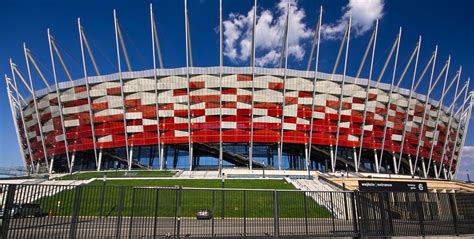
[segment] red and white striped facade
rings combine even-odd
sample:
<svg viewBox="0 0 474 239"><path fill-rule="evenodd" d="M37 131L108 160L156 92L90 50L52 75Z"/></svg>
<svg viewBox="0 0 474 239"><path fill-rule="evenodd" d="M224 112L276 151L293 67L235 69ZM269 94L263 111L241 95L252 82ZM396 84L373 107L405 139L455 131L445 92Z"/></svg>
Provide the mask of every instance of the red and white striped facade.
<svg viewBox="0 0 474 239"><path fill-rule="evenodd" d="M395 88L390 96L390 84L372 82L372 87L367 91L367 80L346 77L344 86L341 90L342 76L302 71L288 70L284 75L284 69L257 68L241 67L224 67L221 80L218 67L201 68L191 67L187 79L186 68L157 70L156 81L152 70L122 73L123 87L119 80L119 74L89 77L87 86L84 79L59 83L59 98L54 86L36 92L39 118L36 113L34 100L29 100L23 108L24 126L21 119L17 118L19 133L27 163L32 164L23 132L25 125L33 161L44 161L45 154L49 157L86 151L147 145L167 145L197 143L219 143L222 136L222 143L247 143L284 144L324 146L335 146L359 149L360 139L365 150L384 150L389 155L397 156L401 148L405 117L408 116L403 157L416 154L426 96L412 93L412 100L408 102L410 90ZM441 108L437 131L434 129L440 104L430 98L421 139L419 154L421 161L432 158L434 164L455 169L463 139L466 120L460 113L452 117L446 107ZM365 125L363 125L364 102L367 96ZM46 153L42 149L41 129L43 135ZM338 116L340 112L339 137L337 141ZM434 139L434 146L431 158L429 153ZM338 113L342 92L342 110ZM40 130L37 118L43 126ZM61 122L60 109L64 118ZM362 129L366 132L361 139ZM390 100L390 109L386 109Z"/></svg>

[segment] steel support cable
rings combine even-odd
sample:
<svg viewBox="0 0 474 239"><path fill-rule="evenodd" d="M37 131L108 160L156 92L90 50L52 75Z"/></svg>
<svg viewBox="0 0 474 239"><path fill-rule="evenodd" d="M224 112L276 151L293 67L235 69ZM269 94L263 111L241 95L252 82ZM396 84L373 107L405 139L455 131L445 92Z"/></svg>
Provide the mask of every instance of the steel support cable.
<svg viewBox="0 0 474 239"><path fill-rule="evenodd" d="M416 55L417 51L419 47L419 44L417 44L410 57L408 62L403 71L397 83L396 88L399 88L406 74L407 73L410 66Z"/></svg>
<svg viewBox="0 0 474 239"><path fill-rule="evenodd" d="M120 24L118 22L118 18L117 21L117 27L118 37L120 44L120 45L122 49L129 72L133 71L132 70L128 54L125 43L124 44L123 36L122 36Z"/></svg>
<svg viewBox="0 0 474 239"><path fill-rule="evenodd" d="M49 91L51 91L51 89L45 77L32 56L30 51L27 47L26 49L26 53L27 57L29 60L33 65L41 79Z"/></svg>
<svg viewBox="0 0 474 239"><path fill-rule="evenodd" d="M81 27L81 31L83 40L85 44L86 49L89 55L97 76L101 75L98 67L96 63L94 55L93 55L89 44L84 31L83 28L84 27Z"/></svg>
<svg viewBox="0 0 474 239"><path fill-rule="evenodd" d="M156 50L158 54L158 58L160 66L161 70L162 69L164 68L161 51L157 29L155 21L155 18L153 14L152 17L152 24L154 36L154 42L156 49Z"/></svg>
<svg viewBox="0 0 474 239"><path fill-rule="evenodd" d="M122 27L121 29L123 33L124 39L124 43L125 41L129 43L135 51L138 57L144 64L146 61L145 57L137 46L137 45L131 36L127 31L125 27Z"/></svg>
<svg viewBox="0 0 474 239"><path fill-rule="evenodd" d="M67 67L66 66L62 56L60 52L55 43L55 41L53 37L51 35L51 44L52 48L58 57L58 58L63 69L69 81L73 82L73 79Z"/></svg>
<svg viewBox="0 0 474 239"><path fill-rule="evenodd" d="M347 28L344 34L343 38L341 42L340 48L339 48L335 64L331 75L331 79L329 80L333 81L333 79L339 64L340 58L342 54L342 50L344 49L344 45L347 37L348 32L348 28Z"/></svg>
<svg viewBox="0 0 474 239"><path fill-rule="evenodd" d="M64 56L68 57L66 58L62 58L65 59L69 58L76 67L80 68L81 66L81 64L78 59L77 59L64 47L62 45L59 41L54 41L55 45L58 49L60 52L64 53Z"/></svg>
<svg viewBox="0 0 474 239"><path fill-rule="evenodd" d="M318 17L317 24L315 30L315 34L313 40L313 42L309 57L306 70L308 73L310 70L311 65L314 52L315 49L318 44L317 39L318 41L319 35L318 37L319 27L320 29L319 15Z"/></svg>
<svg viewBox="0 0 474 239"><path fill-rule="evenodd" d="M372 49L372 45L374 40L375 34L375 29L372 34L363 56L361 63L358 69L357 73L355 77L357 79L359 78L364 66L365 66L365 62L368 56L370 49Z"/></svg>

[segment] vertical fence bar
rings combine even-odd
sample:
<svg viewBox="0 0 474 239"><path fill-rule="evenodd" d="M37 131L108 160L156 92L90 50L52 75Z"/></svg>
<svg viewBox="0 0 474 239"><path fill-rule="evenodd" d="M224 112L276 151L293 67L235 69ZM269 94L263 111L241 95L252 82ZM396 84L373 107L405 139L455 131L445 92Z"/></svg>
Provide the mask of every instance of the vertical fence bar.
<svg viewBox="0 0 474 239"><path fill-rule="evenodd" d="M277 238L278 238L279 234L279 226L278 209L278 193L275 189L275 191L273 191L273 207L274 225L274 237Z"/></svg>
<svg viewBox="0 0 474 239"><path fill-rule="evenodd" d="M75 188L74 199L73 208L71 222L69 238L73 239L76 238L77 229L78 219L80 211L81 197L82 186L78 186Z"/></svg>
<svg viewBox="0 0 474 239"><path fill-rule="evenodd" d="M159 212L159 196L160 188L156 189L156 193L155 206L153 222L153 238L156 238L157 234L157 227Z"/></svg>
<svg viewBox="0 0 474 239"><path fill-rule="evenodd" d="M307 192L303 192L304 199L303 197L304 203L304 209L305 225L305 235L308 235L309 234L308 223L308 216L307 199Z"/></svg>
<svg viewBox="0 0 474 239"><path fill-rule="evenodd" d="M358 200L356 201L356 193L358 192L352 192L350 193L351 197L352 215L353 223L353 227L354 233L358 234L359 238L362 237L359 230L358 229L358 214L356 210L356 203Z"/></svg>
<svg viewBox="0 0 474 239"><path fill-rule="evenodd" d="M177 238L180 238L180 234L181 216L181 204L182 188L180 185L176 190L176 202L175 221L176 225L175 227L176 231L175 234Z"/></svg>
<svg viewBox="0 0 474 239"><path fill-rule="evenodd" d="M123 214L123 210L125 198L125 187L120 187L118 193L118 205L116 229L116 235L115 235L117 239L121 238L121 227Z"/></svg>
<svg viewBox="0 0 474 239"><path fill-rule="evenodd" d="M3 219L1 227L2 231L1 235L2 237L0 238L6 239L8 236L10 221L11 217L10 213L13 205L15 194L16 189L16 185L8 185L8 187L6 199L6 203L4 208Z"/></svg>
<svg viewBox="0 0 474 239"><path fill-rule="evenodd" d="M133 188L132 189L132 193L131 210L129 220L129 238L130 239L132 238L133 219L134 215L135 203L135 194L137 189Z"/></svg>
<svg viewBox="0 0 474 239"><path fill-rule="evenodd" d="M450 208L452 215L453 224L455 233L458 237L459 235L458 225L457 218L458 213L457 210L455 200L455 196L453 193L449 193L448 196Z"/></svg>
<svg viewBox="0 0 474 239"><path fill-rule="evenodd" d="M214 229L215 225L214 219L215 205L215 192L216 191L212 190L212 197L211 216L212 216L211 221L212 219L211 226L211 233L214 238L215 235Z"/></svg>
<svg viewBox="0 0 474 239"><path fill-rule="evenodd" d="M330 196L331 209L332 225L333 233L335 230L335 216L334 207L333 192L329 192Z"/></svg>
<svg viewBox="0 0 474 239"><path fill-rule="evenodd" d="M243 214L244 226L243 224L244 228L244 236L247 236L247 217L246 213L247 209L246 202L246 192L248 191L244 190L243 191Z"/></svg>
<svg viewBox="0 0 474 239"><path fill-rule="evenodd" d="M424 219L424 214L423 205L421 201L420 200L420 193L415 193L415 197L417 208L418 218L419 222L420 232L422 236L425 236Z"/></svg>

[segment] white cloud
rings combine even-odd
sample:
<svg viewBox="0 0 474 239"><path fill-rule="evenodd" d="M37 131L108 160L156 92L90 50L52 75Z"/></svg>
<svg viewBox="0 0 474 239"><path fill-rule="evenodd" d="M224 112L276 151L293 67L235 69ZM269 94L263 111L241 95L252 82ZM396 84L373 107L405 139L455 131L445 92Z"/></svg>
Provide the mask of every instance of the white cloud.
<svg viewBox="0 0 474 239"><path fill-rule="evenodd" d="M281 0L276 6L276 12L267 9L258 14L257 18L256 33L256 49L261 57L257 57L256 62L257 66L275 65L279 63L286 21L287 7L287 1ZM248 61L251 55L252 32L253 24L253 8L245 15L234 13L229 14L229 19L223 22L224 30L224 55L234 62L241 62ZM288 41L288 55L299 61L303 59L305 52L303 45L303 41L312 37L314 33L303 21L306 15L304 10L298 7L297 2L291 1L289 30Z"/></svg>
<svg viewBox="0 0 474 239"><path fill-rule="evenodd" d="M322 37L329 40L341 38L345 30L351 13L352 13L352 30L351 32L358 36L362 35L373 27L374 23L377 19L381 19L383 15L384 5L384 0L350 0L348 4L343 8L344 13L342 17L333 24L323 24L322 29Z"/></svg>

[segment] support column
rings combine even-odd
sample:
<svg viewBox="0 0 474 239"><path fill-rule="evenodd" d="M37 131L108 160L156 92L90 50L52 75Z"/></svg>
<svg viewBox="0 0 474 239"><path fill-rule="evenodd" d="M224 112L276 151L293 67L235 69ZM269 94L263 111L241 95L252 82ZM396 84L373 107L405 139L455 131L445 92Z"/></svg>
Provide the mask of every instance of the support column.
<svg viewBox="0 0 474 239"><path fill-rule="evenodd" d="M281 127L280 135L279 162L279 170L283 169L282 168L281 163L282 165L282 161L284 138L285 125L284 118L285 120L286 94L286 85L287 77L288 55L288 35L290 20L290 10L291 6L289 1L287 4L287 16L284 37L284 46L283 44L285 64L283 80L283 91L282 106Z"/></svg>
<svg viewBox="0 0 474 239"><path fill-rule="evenodd" d="M391 104L393 91L394 87L396 74L398 63L398 58L401 39L402 31L402 26L401 28L400 26L396 44L397 45L392 75L392 78L389 91L387 104L386 106L387 112L384 119L385 125L384 125L382 142L381 153L381 157L382 159L384 154L385 148L385 142L387 134L388 120L390 113ZM397 174L398 172L398 166L396 163L396 158L394 158L394 169ZM409 61L407 65L411 64L411 60L413 59L413 53L412 56ZM393 151L392 154L394 155Z"/></svg>
<svg viewBox="0 0 474 239"><path fill-rule="evenodd" d="M358 172L359 172L359 161L357 155L356 149L357 148L353 147L353 156L355 171Z"/></svg>
<svg viewBox="0 0 474 239"><path fill-rule="evenodd" d="M161 69L163 68L163 64L161 56L161 51L159 46L158 35L156 28L154 16L153 11L153 7L151 3L150 6L150 12L151 30L152 34L151 39L152 37L152 43L153 69L154 73L153 76L155 83L155 106L156 110L157 130L157 149L159 153L160 166L160 170L164 169L163 168L162 164L161 143L160 120L159 113L158 90L158 80L157 76L156 57L156 49L158 49L159 60Z"/></svg>
<svg viewBox="0 0 474 239"><path fill-rule="evenodd" d="M166 146L162 145L161 145L159 153L160 161L160 170L166 169L165 165L166 161L164 157L164 147Z"/></svg>
<svg viewBox="0 0 474 239"><path fill-rule="evenodd" d="M433 163L433 165L435 172L434 170L435 174L435 178L438 179L439 177L436 163ZM441 168L443 167L441 166L440 166Z"/></svg>
<svg viewBox="0 0 474 239"><path fill-rule="evenodd" d="M56 91L57 97L57 102L59 110L58 109L59 113L61 124L62 133L64 142L66 158L67 158L68 167L70 168L69 147L67 140L66 131L66 129L64 125L64 118L62 110L62 105L60 97L60 93L57 79L55 63L53 55L53 39L50 33L50 29L47 29L48 39L50 54L51 61L53 73L53 77L55 84Z"/></svg>
<svg viewBox="0 0 474 239"><path fill-rule="evenodd" d="M422 166L423 173L423 177L426 178L427 177L426 172L426 167L425 162L423 158L421 158Z"/></svg>
<svg viewBox="0 0 474 239"><path fill-rule="evenodd" d="M277 152L278 162L279 166L278 164L278 169L280 170L283 168L281 167L282 161L282 143L280 142L276 144L278 145L278 151Z"/></svg>
<svg viewBox="0 0 474 239"><path fill-rule="evenodd" d="M394 169L395 174L398 174L398 167L396 159L395 152L392 152L392 157Z"/></svg>
<svg viewBox="0 0 474 239"><path fill-rule="evenodd" d="M71 174L74 166L76 154L76 152L74 151L71 158L71 165L70 172Z"/></svg>
<svg viewBox="0 0 474 239"><path fill-rule="evenodd" d="M115 9L114 9L113 13L114 19L116 47L117 60L119 75L121 94L122 102L123 118L124 130L125 142L125 146L127 154L127 158L131 158L130 159L128 167L128 170L131 170L131 162L132 156L128 154L129 149L128 134L127 119L127 115L125 103L125 94L123 89L124 87L124 83L122 74L121 63L121 56L120 51L119 40L120 40L122 44L122 48L124 45L122 37L120 33L120 29ZM128 61L127 52L126 54L125 49L121 49L124 51L129 69L127 70L131 71L129 62ZM132 149L130 149L130 152L132 152Z"/></svg>
<svg viewBox="0 0 474 239"><path fill-rule="evenodd" d="M429 107L431 108L429 101L430 100L430 96L432 89L432 83L434 75L434 71L436 63L438 48L438 46L436 46L434 54L434 58L431 71L429 84L428 91L426 97L423 114L422 115L422 121L420 125L419 130L417 145L416 149L415 164L417 163L420 151L420 148L425 146L423 140L422 140L424 132L424 127L426 120L426 115ZM426 178L427 171L424 172ZM434 84L433 87L434 89Z"/></svg>
<svg viewBox="0 0 474 239"><path fill-rule="evenodd" d="M252 56L251 60L252 82L252 92L251 113L250 126L251 130L250 135L249 157L249 169L252 170L253 168L253 148L254 141L253 143L254 129L253 119L254 117L254 93L255 89L254 85L255 79L255 44L256 40L255 42L256 33L255 35L256 23L257 1L258 0L254 0L254 12L253 17L252 38Z"/></svg>
<svg viewBox="0 0 474 239"><path fill-rule="evenodd" d="M78 26L80 41L81 57L82 59L83 71L85 83L87 94L88 105L90 106L92 105L92 101L90 95L90 89L88 79L87 69L85 59L84 49L83 42L83 30L81 24L80 18L78 18ZM90 126L91 126L93 144L94 156L94 158L97 166L98 161L97 154L96 138L95 134L94 117L92 110L92 107L89 107ZM71 167L72 169L72 165L71 163Z"/></svg>
<svg viewBox="0 0 474 239"><path fill-rule="evenodd" d="M191 141L190 145L189 158L191 159L189 167L189 170L193 170L193 165L194 167L193 163L192 158L193 160L193 144Z"/></svg>
<svg viewBox="0 0 474 239"><path fill-rule="evenodd" d="M314 75L313 86L312 99L311 110L310 123L309 142L309 146L308 157L311 163L311 158L312 140L314 128L314 119L313 117L315 109L315 100L316 88L317 78L319 63L320 40L320 36L322 19L322 15L323 9L321 5L320 10L319 18L317 26L317 31L315 31L315 37L317 37L317 41L313 42L317 44L316 53L315 66ZM308 71L309 72L310 68L309 70L310 63L312 59L312 54L310 54L310 55L307 72ZM316 166L316 171L317 169L317 164ZM313 47L314 49L314 45L313 43Z"/></svg>
<svg viewBox="0 0 474 239"><path fill-rule="evenodd" d="M402 132L401 144L400 151L399 155L400 155L399 165L401 165L402 158L404 150L407 123L409 118L410 113L410 104L413 94L415 84L416 76L418 65L419 58L421 45L421 37L420 35L418 42L416 50L416 55L412 78L411 87L409 95L408 102L405 113L406 113L405 118L403 121L403 125L404 125ZM414 176L414 169L412 166L411 159L411 155L409 155L411 176Z"/></svg>
<svg viewBox="0 0 474 239"><path fill-rule="evenodd" d="M97 169L98 173L101 169L102 167L102 161L103 149L100 149L98 157L98 162Z"/></svg>
<svg viewBox="0 0 474 239"><path fill-rule="evenodd" d="M41 138L41 142L44 153L44 159L46 164L46 168L49 168L49 164L48 160L47 149L46 144L44 139L42 123L41 122L41 116L39 112L36 96L36 92L34 90L32 78L29 63L29 59L27 51L26 44L23 45L27 68L29 81L30 81L30 87L34 105L35 113L36 113L40 136Z"/></svg>
<svg viewBox="0 0 474 239"><path fill-rule="evenodd" d="M455 152L455 148L457 144L459 138L458 136L461 129L462 118L464 114L464 109L466 105L466 101L468 100L468 90L470 81L469 77L466 86L465 98L464 100L461 108L461 112L459 118L458 127L456 132L454 146L451 155L451 157L448 171L452 174L452 164L454 160ZM458 155L455 170L455 174L457 174L460 165L460 161L465 140L470 120L473 103L472 94L471 96L471 100L468 107L467 112L467 116L464 127L463 134L461 137L460 146L460 150L458 153ZM444 152L446 145L443 149L443 157L442 157L444 160ZM447 129L448 134L450 131L450 125ZM450 119L451 120L455 115L451 114ZM450 138L448 137L445 139L447 140ZM455 99L454 102L456 101Z"/></svg>
<svg viewBox="0 0 474 239"><path fill-rule="evenodd" d="M410 171L410 175L414 176L414 168L412 162L411 155L408 155L409 167ZM400 162L402 158L400 156Z"/></svg>
<svg viewBox="0 0 474 239"><path fill-rule="evenodd" d="M372 37L369 41L369 44L364 55L361 65L356 76L356 79L358 79L365 63L366 57L368 53L370 48L372 48L372 50L370 66L368 80L367 78L366 94L364 102L364 107L362 119L361 132L359 146L359 159L362 153L365 129L366 124L367 112L367 108L369 96L370 89L371 85L373 68L375 53L377 39L378 27L378 18L375 23L374 33L373 31ZM358 172L358 165L355 165L356 169L356 172ZM388 63L388 58L387 61Z"/></svg>
<svg viewBox="0 0 474 239"><path fill-rule="evenodd" d="M379 162L378 158L377 151L378 150L374 149L374 154L376 173L380 173L379 165L378 161Z"/></svg>
<svg viewBox="0 0 474 239"><path fill-rule="evenodd" d="M310 169L310 161L311 163L309 156L309 149L308 144L305 144L305 154L306 168L309 175Z"/></svg>
<svg viewBox="0 0 474 239"><path fill-rule="evenodd" d="M49 174L52 174L54 161L54 156L53 154L50 161Z"/></svg>
<svg viewBox="0 0 474 239"><path fill-rule="evenodd" d="M352 13L349 18L349 21L348 26L346 31L347 33L347 37L345 53L345 57L343 71L341 86L341 90L339 99L338 118L337 124L336 141L334 156L334 161L332 170L333 174L335 171L335 167L336 163L335 160L337 160L337 155L339 143L340 126L341 120L342 102L344 98L343 96L346 77L347 65L349 49L350 37L352 21ZM331 79L332 81L336 68L337 68L337 64L336 62L336 67L334 68L333 73ZM343 41L341 45L342 46L343 46L344 40ZM337 63L338 61L340 59L337 59ZM339 49L342 50L342 48Z"/></svg>
<svg viewBox="0 0 474 239"><path fill-rule="evenodd" d="M23 159L24 164L26 169L30 172L34 170L33 157L30 144L22 111L21 102L19 101L20 97L16 87L16 79L15 82L15 87L14 87L18 102L15 103L15 100L12 95L10 89L10 85L11 83L8 77L5 75L6 84L7 88L7 94L9 101L11 110L12 118L14 124L18 142L18 144L20 147L20 153ZM20 128L18 124L17 108L20 113L20 117L22 121L23 126L23 130L28 152L28 156L30 159L30 165L27 164L26 160L27 160L22 144Z"/></svg>
<svg viewBox="0 0 474 239"><path fill-rule="evenodd" d="M335 162L334 158L335 156L333 151L333 147L334 146L330 145L330 151L331 167L331 171L334 172L335 166Z"/></svg>
<svg viewBox="0 0 474 239"><path fill-rule="evenodd" d="M191 121L190 100L190 86L189 88L190 82L190 71L189 67L190 61L190 48L189 43L190 45L189 34L189 22L188 17L187 0L184 0L185 29L186 53L186 71L187 85L188 107L187 111L188 113L188 156L189 170L192 170L193 166L193 160L192 155L193 157L192 149L193 151L192 138Z"/></svg>
<svg viewBox="0 0 474 239"><path fill-rule="evenodd" d="M132 168L133 152L133 146L131 146L129 150L128 157L129 157L128 162L128 170L130 171Z"/></svg>
<svg viewBox="0 0 474 239"><path fill-rule="evenodd" d="M223 63L223 57L222 53L223 51L223 47L222 42L223 44L222 27L222 0L219 0L219 60L220 64L219 69L219 90L220 94L219 99L219 148L218 169L218 175L222 175L223 161L223 140L222 123L223 125L222 116L222 106L223 108L222 99L222 85Z"/></svg>

